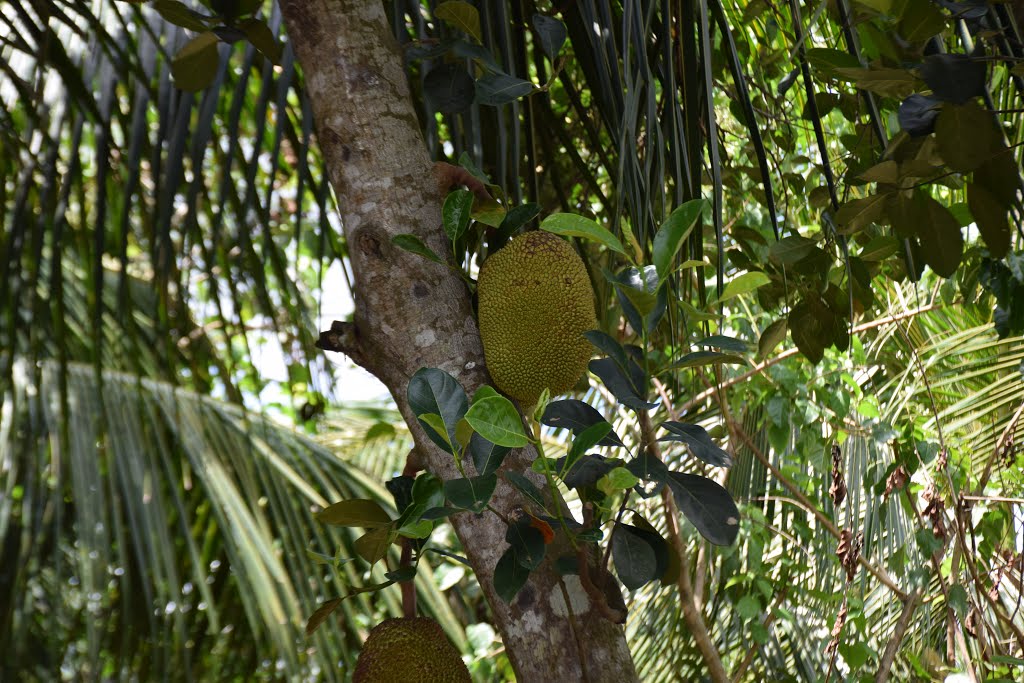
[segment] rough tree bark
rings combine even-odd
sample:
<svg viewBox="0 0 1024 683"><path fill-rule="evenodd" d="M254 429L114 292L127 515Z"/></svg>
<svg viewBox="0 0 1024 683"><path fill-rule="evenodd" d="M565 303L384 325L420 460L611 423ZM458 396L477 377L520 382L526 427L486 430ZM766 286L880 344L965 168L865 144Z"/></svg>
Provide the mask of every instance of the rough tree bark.
<svg viewBox="0 0 1024 683"><path fill-rule="evenodd" d="M438 367L456 376L470 394L488 380L470 296L459 276L449 269L394 247L390 238L403 232L417 235L439 255L448 252L440 225L441 198L411 102L402 60L380 0L282 0L287 29L304 73L306 86L315 114L318 139L339 204L353 272L356 309L354 324L335 324L329 342L385 382L410 427L427 469L445 480L459 476L451 456L434 447L411 414L405 397L409 379L420 367ZM512 603L507 605L493 592L493 569L506 547L504 523L491 512L478 515L463 513L451 518L483 590L519 681L614 681L622 683L637 679L622 628L599 616L576 577L567 577L564 590L548 561L537 571ZM501 482L491 505L505 515L523 503L513 489ZM534 454L520 451L507 459L505 467L523 470Z"/></svg>

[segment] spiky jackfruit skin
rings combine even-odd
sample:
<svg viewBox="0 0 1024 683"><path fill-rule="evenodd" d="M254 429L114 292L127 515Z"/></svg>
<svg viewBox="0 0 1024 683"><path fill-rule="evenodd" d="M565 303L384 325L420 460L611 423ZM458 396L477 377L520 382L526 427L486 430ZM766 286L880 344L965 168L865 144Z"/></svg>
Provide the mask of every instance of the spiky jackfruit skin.
<svg viewBox="0 0 1024 683"><path fill-rule="evenodd" d="M564 393L573 387L585 371L593 349L582 333L597 328L593 291L585 264L569 243L554 234L538 231L519 235L483 263L478 280L478 316L486 363L494 383L501 391L528 406L534 405L545 388L550 389L552 396Z"/></svg>
<svg viewBox="0 0 1024 683"><path fill-rule="evenodd" d="M389 619L375 626L370 632L358 658L353 677L353 683L472 683L470 675L458 651L447 638L437 621L426 617Z"/></svg>

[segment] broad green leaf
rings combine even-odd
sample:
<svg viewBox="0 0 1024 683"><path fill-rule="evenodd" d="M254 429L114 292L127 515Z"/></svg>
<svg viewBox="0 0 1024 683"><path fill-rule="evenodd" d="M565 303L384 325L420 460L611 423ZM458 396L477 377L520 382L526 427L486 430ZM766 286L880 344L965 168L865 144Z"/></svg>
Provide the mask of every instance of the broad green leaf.
<svg viewBox="0 0 1024 683"><path fill-rule="evenodd" d="M416 416L422 423L430 428L445 441L444 447L449 453L454 453L454 446L457 441L457 432L458 426L465 420L461 420L456 426L456 438L453 442L448 435L448 431L442 417L435 413L428 413Z"/></svg>
<svg viewBox="0 0 1024 683"><path fill-rule="evenodd" d="M884 213L891 193L887 192L845 202L836 213L835 220L843 234L850 234L859 230L878 220Z"/></svg>
<svg viewBox="0 0 1024 683"><path fill-rule="evenodd" d="M533 83L501 72L487 74L475 81L475 102L482 105L498 106L510 103L532 93L536 89Z"/></svg>
<svg viewBox="0 0 1024 683"><path fill-rule="evenodd" d="M748 272L737 277L727 283L721 295L718 300L723 301L751 292L771 282L771 278L766 274L762 272Z"/></svg>
<svg viewBox="0 0 1024 683"><path fill-rule="evenodd" d="M472 37L479 43L483 43L479 13L475 7L469 3L461 0L449 0L438 5L434 11L434 16L444 21L455 28L464 32Z"/></svg>
<svg viewBox="0 0 1024 683"><path fill-rule="evenodd" d="M992 158L1000 149L1001 142L999 130L995 127L993 114L983 109L976 102L970 101L962 105L944 104L935 124L935 136L942 159L954 170L963 172L973 170Z"/></svg>
<svg viewBox="0 0 1024 683"><path fill-rule="evenodd" d="M731 467L733 461L729 454L713 443L707 431L699 425L666 420L661 426L669 432L668 436L661 437L659 441L672 441L685 443L689 448L690 454L715 467Z"/></svg>
<svg viewBox="0 0 1024 683"><path fill-rule="evenodd" d="M838 69L845 68L857 69L861 66L858 60L847 51L828 48L812 48L806 50L805 55L812 67L829 75L836 75Z"/></svg>
<svg viewBox="0 0 1024 683"><path fill-rule="evenodd" d="M540 45L546 56L553 61L560 51L567 37L567 30L565 24L556 18L540 14L533 14L532 22L539 38Z"/></svg>
<svg viewBox="0 0 1024 683"><path fill-rule="evenodd" d="M558 428L569 428L575 436L592 426L606 421L600 412L585 402L574 399L567 399L552 402L548 404L543 415L540 420L542 424ZM602 446L612 446L625 447L625 445L614 431L610 431L597 445Z"/></svg>
<svg viewBox="0 0 1024 683"><path fill-rule="evenodd" d="M265 21L255 18L249 18L239 23L237 28L245 34L247 40L262 54L274 64L279 64L283 50L282 46L276 39Z"/></svg>
<svg viewBox="0 0 1024 683"><path fill-rule="evenodd" d="M517 562L515 551L511 546L502 556L495 567L493 579L493 583L496 594L507 603L512 601L526 582L529 576L530 571Z"/></svg>
<svg viewBox="0 0 1024 683"><path fill-rule="evenodd" d="M194 37L179 50L172 60L171 70L176 87L184 91L195 92L203 89L211 84L215 78L219 63L219 38L211 31L206 31Z"/></svg>
<svg viewBox="0 0 1024 683"><path fill-rule="evenodd" d="M496 395L477 400L464 416L476 432L486 439L497 445L512 448L518 448L527 445L530 441L525 432L520 415L513 404L503 396Z"/></svg>
<svg viewBox="0 0 1024 683"><path fill-rule="evenodd" d="M705 477L678 472L669 472L667 483L672 491L678 506L687 519L694 525L704 538L713 544L721 546L731 545L735 542L739 529L739 512L729 493L717 483Z"/></svg>
<svg viewBox="0 0 1024 683"><path fill-rule="evenodd" d="M511 485L533 502L541 510L545 510L546 506L542 492L530 480L520 473L511 471L507 471L504 476L510 485Z"/></svg>
<svg viewBox="0 0 1024 683"><path fill-rule="evenodd" d="M636 532L637 528L624 524L616 524L612 536L612 555L617 575L627 589L635 590L645 584L658 578L657 559L654 549L642 535Z"/></svg>
<svg viewBox="0 0 1024 683"><path fill-rule="evenodd" d="M608 488L612 490L622 490L631 489L639 483L639 479L625 467L616 467L602 477Z"/></svg>
<svg viewBox="0 0 1024 683"><path fill-rule="evenodd" d="M449 453L454 453L451 444L457 443L455 431L458 423L466 414L468 406L468 399L463 388L451 375L437 368L420 368L410 380L407 392L408 401L413 414L420 415L436 414L442 418L445 431L435 431L435 426L424 423L425 431L434 443Z"/></svg>
<svg viewBox="0 0 1024 683"><path fill-rule="evenodd" d="M359 556L369 563L374 564L385 556L392 541L392 530L388 527L383 527L369 531L355 541L353 546Z"/></svg>
<svg viewBox="0 0 1024 683"><path fill-rule="evenodd" d="M769 259L776 263L786 266L793 265L811 253L816 245L816 241L800 236L794 235L782 238L770 246L768 253Z"/></svg>
<svg viewBox="0 0 1024 683"><path fill-rule="evenodd" d="M372 529L390 524L392 520L386 511L376 501L365 499L352 499L333 504L316 514L318 520L325 524Z"/></svg>
<svg viewBox="0 0 1024 683"><path fill-rule="evenodd" d="M523 567L530 571L536 569L543 560L546 552L546 545L543 533L532 525L530 517L524 517L508 526L505 537L514 553L516 561Z"/></svg>
<svg viewBox="0 0 1024 683"><path fill-rule="evenodd" d="M695 199L681 205L674 210L666 221L662 224L654 238L653 251L653 260L659 277L659 281L663 281L671 275L673 263L680 248L700 220L707 203L702 199Z"/></svg>
<svg viewBox="0 0 1024 683"><path fill-rule="evenodd" d="M486 475L468 478L462 478L446 481L444 487L445 496L454 507L470 510L474 512L480 512L484 510L489 502L497 484L497 474Z"/></svg>
<svg viewBox="0 0 1024 683"><path fill-rule="evenodd" d="M835 73L844 78L855 82L857 87L880 95L902 99L913 93L919 82L908 69L884 68L871 69L859 68L836 68Z"/></svg>
<svg viewBox="0 0 1024 683"><path fill-rule="evenodd" d="M858 256L862 261L875 262L882 261L896 253L900 250L900 241L895 237L887 235L872 238L864 247Z"/></svg>
<svg viewBox="0 0 1024 683"><path fill-rule="evenodd" d="M432 68L423 79L423 89L424 97L429 105L438 112L453 114L466 110L473 104L476 94L476 85L471 75L461 63L445 63Z"/></svg>
<svg viewBox="0 0 1024 683"><path fill-rule="evenodd" d="M345 598L334 598L323 602L312 615L308 618L305 629L305 634L308 636L312 635L341 604Z"/></svg>
<svg viewBox="0 0 1024 683"><path fill-rule="evenodd" d="M192 10L182 3L175 0L157 0L151 5L166 21L192 31L205 31L208 27L203 15Z"/></svg>
<svg viewBox="0 0 1024 683"><path fill-rule="evenodd" d="M614 235L591 219L576 214L562 213L557 213L548 216L540 224L541 229L559 235L580 237L594 241L624 255L626 255L621 243Z"/></svg>
<svg viewBox="0 0 1024 683"><path fill-rule="evenodd" d="M788 328L787 318L781 318L771 323L761 334L758 345L758 356L763 359L773 352L776 347L785 339Z"/></svg>
<svg viewBox="0 0 1024 683"><path fill-rule="evenodd" d="M746 364L746 359L732 354L727 354L715 351L706 350L702 350L685 354L670 366L674 369L688 368L714 364Z"/></svg>
<svg viewBox="0 0 1024 683"><path fill-rule="evenodd" d="M589 426L573 439L572 443L568 451L565 463L562 467L562 472L566 471L577 460L589 450L605 439L612 430L612 425L605 421L601 421Z"/></svg>
<svg viewBox="0 0 1024 683"><path fill-rule="evenodd" d="M442 210L442 217L443 227L449 239L454 245L466 231L470 225L474 196L470 190L460 189L449 193L445 199Z"/></svg>
<svg viewBox="0 0 1024 683"><path fill-rule="evenodd" d="M925 223L919 229L921 251L927 264L938 274L943 277L951 277L959 265L963 257L964 243L962 232L957 221L943 205L927 195L923 198L926 215Z"/></svg>
<svg viewBox="0 0 1024 683"><path fill-rule="evenodd" d="M987 246L992 257L998 259L1003 258L1010 249L1012 233L1009 224L1009 208L1002 204L984 187L976 183L969 183L967 187L967 198L970 211Z"/></svg>
<svg viewBox="0 0 1024 683"><path fill-rule="evenodd" d="M477 433L473 433L469 443L469 455L479 475L493 474L501 465L505 457L510 450L508 447L500 446L492 443Z"/></svg>
<svg viewBox="0 0 1024 683"><path fill-rule="evenodd" d="M391 241L395 245L404 250L424 257L439 264L445 265L445 262L434 252L417 236L410 234L400 234L394 236Z"/></svg>

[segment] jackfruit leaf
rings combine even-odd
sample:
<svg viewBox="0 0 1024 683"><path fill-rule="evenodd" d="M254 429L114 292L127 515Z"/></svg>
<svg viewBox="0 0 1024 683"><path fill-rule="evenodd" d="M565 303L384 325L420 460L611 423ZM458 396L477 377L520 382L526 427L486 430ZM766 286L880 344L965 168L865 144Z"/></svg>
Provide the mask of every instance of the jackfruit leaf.
<svg viewBox="0 0 1024 683"><path fill-rule="evenodd" d="M430 551L454 560L466 566L471 566L471 565L467 558L443 549L432 546L428 546L423 549L424 552Z"/></svg>
<svg viewBox="0 0 1024 683"><path fill-rule="evenodd" d="M739 512L734 502L727 491L717 483L705 477L678 472L669 472L666 483L672 491L677 504L683 514L694 526L702 536L714 545L725 546L731 545L737 538L739 527Z"/></svg>
<svg viewBox="0 0 1024 683"><path fill-rule="evenodd" d="M753 291L771 282L771 278L763 272L755 271L742 274L729 282L725 287L718 300L723 302L730 299Z"/></svg>
<svg viewBox="0 0 1024 683"><path fill-rule="evenodd" d="M580 489L593 486L604 476L617 466L602 455L586 454L570 466L566 467L567 458L560 458L554 462L558 471L564 473L560 475L566 486L572 489Z"/></svg>
<svg viewBox="0 0 1024 683"><path fill-rule="evenodd" d="M794 235L782 238L770 246L768 252L769 259L774 263L785 266L791 265L808 256L816 245L815 241L805 237Z"/></svg>
<svg viewBox="0 0 1024 683"><path fill-rule="evenodd" d="M413 501L413 488L417 479L407 475L400 475L385 482L385 486L394 499L396 509L403 512Z"/></svg>
<svg viewBox="0 0 1024 683"><path fill-rule="evenodd" d="M539 456L531 463L530 467L531 471L545 476L549 472L557 472L561 469L558 465L559 460L554 458Z"/></svg>
<svg viewBox="0 0 1024 683"><path fill-rule="evenodd" d="M902 37L912 43L923 43L946 28L946 15L930 0L907 0L902 6L902 11L900 15L899 32Z"/></svg>
<svg viewBox="0 0 1024 683"><path fill-rule="evenodd" d="M832 330L834 323L834 315L819 297L811 296L794 305L788 316L788 327L791 332L794 342L801 353L813 363L817 364L823 358L824 349L832 345Z"/></svg>
<svg viewBox="0 0 1024 683"><path fill-rule="evenodd" d="M591 448L595 446L611 432L612 425L606 421L602 421L588 427L574 438L567 454L565 463L560 467L560 472L564 472L565 468L570 467L583 455Z"/></svg>
<svg viewBox="0 0 1024 683"><path fill-rule="evenodd" d="M449 480L444 483L444 490L446 498L451 502L452 506L477 512L482 512L487 506L496 488L497 478L496 473L487 475Z"/></svg>
<svg viewBox="0 0 1024 683"><path fill-rule="evenodd" d="M871 239L863 248L861 252L858 256L861 260L869 262L876 262L881 261L898 252L900 248L900 240L894 236L884 235Z"/></svg>
<svg viewBox="0 0 1024 683"><path fill-rule="evenodd" d="M453 245L463 236L470 225L474 199L474 194L470 190L460 189L449 193L445 199L442 210L442 217L443 227Z"/></svg>
<svg viewBox="0 0 1024 683"><path fill-rule="evenodd" d="M902 130L912 137L921 137L932 133L941 107L941 101L935 98L915 93L903 100L897 112L898 121Z"/></svg>
<svg viewBox="0 0 1024 683"><path fill-rule="evenodd" d="M989 190L995 198L1005 205L1010 205L1016 201L1020 183L1020 173L1012 151L1000 143L1000 151L974 171L973 181Z"/></svg>
<svg viewBox="0 0 1024 683"><path fill-rule="evenodd" d="M610 470L602 477L598 480L597 485L598 489L609 495L622 490L631 489L639 483L639 479L627 469L625 467L617 466Z"/></svg>
<svg viewBox="0 0 1024 683"><path fill-rule="evenodd" d="M442 113L451 114L461 112L473 104L476 93L476 86L471 74L460 64L450 63L437 66L431 69L426 75L423 81L423 90L425 99L431 108Z"/></svg>
<svg viewBox="0 0 1024 683"><path fill-rule="evenodd" d="M190 9L184 4L175 0L157 0L151 5L165 20L180 27L194 31L206 31L207 25L203 15Z"/></svg>
<svg viewBox="0 0 1024 683"><path fill-rule="evenodd" d="M621 242L610 232L591 219L579 215L567 213L554 213L541 220L540 229L562 236L571 236L584 238L599 243L616 252L626 255Z"/></svg>
<svg viewBox="0 0 1024 683"><path fill-rule="evenodd" d="M343 602L344 598L339 597L323 602L308 619L306 624L305 631L306 636L312 635Z"/></svg>
<svg viewBox="0 0 1024 683"><path fill-rule="evenodd" d="M608 423L599 411L583 401L572 399L565 399L549 403L540 421L547 426L570 429L574 435L578 435L589 427L602 422ZM612 446L625 447L619 436L611 429L607 435L598 442L597 446Z"/></svg>
<svg viewBox="0 0 1024 683"><path fill-rule="evenodd" d="M532 22L539 38L540 45L546 56L552 61L557 57L567 37L567 29L563 22L555 18L537 13L533 15Z"/></svg>
<svg viewBox="0 0 1024 683"><path fill-rule="evenodd" d="M633 379L628 378L619 366L610 358L591 360L588 366L589 370L600 378L608 389L618 401L635 411L653 409L659 404L647 402L641 392L646 393L646 377L642 377L644 381L638 387Z"/></svg>
<svg viewBox="0 0 1024 683"><path fill-rule="evenodd" d="M657 563L657 575L664 583L664 578L672 563L671 558L677 555L671 549L668 543L652 525L638 513L634 512L630 517L636 534L645 539L655 552Z"/></svg>
<svg viewBox="0 0 1024 683"><path fill-rule="evenodd" d="M497 445L487 440L478 433L473 433L469 443L469 455L479 475L487 475L496 472L511 449L507 447Z"/></svg>
<svg viewBox="0 0 1024 683"><path fill-rule="evenodd" d="M456 440L459 447L460 451L464 453L466 448L469 444L472 437L475 433L471 425L463 418L456 424Z"/></svg>
<svg viewBox="0 0 1024 683"><path fill-rule="evenodd" d="M462 58L475 60L479 65L492 72L496 72L501 71L501 67L489 50L483 46L459 39L451 42L449 47L452 53L457 56ZM489 179L484 181L489 183Z"/></svg>
<svg viewBox="0 0 1024 683"><path fill-rule="evenodd" d="M1008 218L1008 207L1000 203L991 192L984 187L976 183L968 183L967 188L968 206L981 234L992 257L997 259L1002 258L1006 255L1010 247L1012 234L1010 228Z"/></svg>
<svg viewBox="0 0 1024 683"><path fill-rule="evenodd" d="M521 205L509 209L499 227L499 235L503 241L508 239L514 235L517 231L535 218L540 212L540 206L533 202Z"/></svg>
<svg viewBox="0 0 1024 683"><path fill-rule="evenodd" d="M517 448L527 445L530 441L525 432L520 415L513 404L505 397L498 395L494 395L476 401L465 414L465 418L475 430L479 434L496 445Z"/></svg>
<svg viewBox="0 0 1024 683"><path fill-rule="evenodd" d="M204 89L212 83L216 76L220 58L218 45L220 41L216 34L211 31L206 31L194 37L177 52L172 61L171 68L175 86L183 91L194 92Z"/></svg>
<svg viewBox="0 0 1024 683"><path fill-rule="evenodd" d="M498 106L510 103L532 93L535 89L534 83L514 77L502 72L494 72L477 79L475 86L475 102L481 105Z"/></svg>
<svg viewBox="0 0 1024 683"><path fill-rule="evenodd" d="M505 538L514 552L515 558L518 564L530 571L536 569L543 560L546 550L546 546L542 532L533 526L529 517L525 516L508 526Z"/></svg>
<svg viewBox="0 0 1024 683"><path fill-rule="evenodd" d="M986 70L983 62L962 54L933 54L926 57L918 71L936 98L955 104L962 104L975 97L979 97L985 95L985 80Z"/></svg>
<svg viewBox="0 0 1024 683"><path fill-rule="evenodd" d="M724 335L712 335L698 341L696 345L703 346L708 346L722 350L737 353L747 353L750 349L750 345L745 341L737 338Z"/></svg>
<svg viewBox="0 0 1024 683"><path fill-rule="evenodd" d="M392 531L389 527L383 527L369 531L354 542L353 546L357 554L367 562L372 565L384 557L392 541L391 535Z"/></svg>
<svg viewBox="0 0 1024 683"><path fill-rule="evenodd" d="M267 24L262 20L255 18L250 18L238 23L237 28L243 32L248 42L256 48L260 53L274 64L279 65L282 54L282 46L275 38Z"/></svg>
<svg viewBox="0 0 1024 683"><path fill-rule="evenodd" d="M930 196L925 195L923 201L925 212L925 222L919 226L920 246L925 261L938 275L949 278L953 275L962 260L964 245L963 236L958 222L948 209Z"/></svg>
<svg viewBox="0 0 1024 683"><path fill-rule="evenodd" d="M451 375L437 368L421 368L411 377L407 391L407 398L412 412L417 415L434 414L440 415L447 432L447 438L443 437L443 431L437 431L426 423L420 420L428 437L442 449L454 454L450 445L457 442L455 432L458 422L466 416L468 405L468 398L463 388Z"/></svg>
<svg viewBox="0 0 1024 683"><path fill-rule="evenodd" d="M870 69L860 68L836 68L834 73L845 80L853 81L858 88L889 97L900 99L907 97L915 90L918 81L910 71L905 69L887 68Z"/></svg>
<svg viewBox="0 0 1024 683"><path fill-rule="evenodd" d="M692 455L713 466L720 467L730 467L733 463L731 456L725 451L713 443L710 436L704 428L698 425L673 421L666 421L661 426L671 433L659 439L659 441L681 442L687 445Z"/></svg>
<svg viewBox="0 0 1024 683"><path fill-rule="evenodd" d="M414 522L409 522L398 529L398 534L405 537L416 539L424 539L430 536L434 528L433 521L421 518Z"/></svg>
<svg viewBox="0 0 1024 683"><path fill-rule="evenodd" d="M626 368L628 360L625 351L621 344L609 335L599 330L584 331L584 335L598 350L602 351L618 363L621 367Z"/></svg>
<svg viewBox="0 0 1024 683"><path fill-rule="evenodd" d="M450 515L461 511L459 508L446 506L427 509L421 516L421 521L433 521L444 518Z"/></svg>
<svg viewBox="0 0 1024 683"><path fill-rule="evenodd" d="M827 75L833 76L837 75L837 69L844 68L861 68L858 59L845 51L829 48L812 48L806 50L805 55L811 66Z"/></svg>
<svg viewBox="0 0 1024 683"><path fill-rule="evenodd" d="M888 199L891 195L888 191L863 198L849 201L845 203L840 207L835 216L835 221L841 233L850 234L866 227L871 223L878 220L885 212Z"/></svg>
<svg viewBox="0 0 1024 683"><path fill-rule="evenodd" d="M488 398L495 397L500 395L495 388L489 385L482 385L475 391L471 401L471 405L483 399Z"/></svg>
<svg viewBox="0 0 1024 683"><path fill-rule="evenodd" d="M763 359L767 357L785 338L787 333L788 327L786 318L782 318L770 324L762 333L759 340L758 349L758 356Z"/></svg>
<svg viewBox="0 0 1024 683"><path fill-rule="evenodd" d="M441 481L434 475L427 473L422 473L414 480L410 493L411 501L404 509L395 523L400 534L415 537L423 537L425 527L428 535L432 526L429 521L423 523L422 516L427 510L444 506L444 495Z"/></svg>
<svg viewBox="0 0 1024 683"><path fill-rule="evenodd" d="M615 275L602 268L604 278L615 286L617 298L630 325L636 330L654 331L667 310L667 287L659 286L658 276L655 266L646 266L642 268L628 268Z"/></svg>
<svg viewBox="0 0 1024 683"><path fill-rule="evenodd" d="M417 571L416 565L409 565L407 566L402 566L392 571L385 572L385 577L391 581L399 583L409 581L415 578Z"/></svg>
<svg viewBox="0 0 1024 683"><path fill-rule="evenodd" d="M669 471L661 460L653 456L648 451L643 450L637 457L627 463L626 468L641 480L663 483L667 482Z"/></svg>
<svg viewBox="0 0 1024 683"><path fill-rule="evenodd" d="M504 474L506 481L536 505L541 510L546 510L546 506L542 492L527 478L523 474L516 472L508 471Z"/></svg>
<svg viewBox="0 0 1024 683"><path fill-rule="evenodd" d="M424 257L437 263L444 265L446 263L434 252L417 236L410 234L400 234L393 237L391 241L394 245L404 250Z"/></svg>
<svg viewBox="0 0 1024 683"><path fill-rule="evenodd" d="M470 3L460 0L449 0L437 6L434 11L435 18L443 20L451 26L473 37L478 43L482 43L481 23L478 10Z"/></svg>
<svg viewBox="0 0 1024 683"><path fill-rule="evenodd" d="M617 575L625 587L630 590L634 590L659 577L657 557L654 549L645 537L638 533L638 529L629 525L620 523L615 525L612 535L612 555Z"/></svg>
<svg viewBox="0 0 1024 683"><path fill-rule="evenodd" d="M443 419L439 414L429 413L418 416L419 421L431 429L443 439L447 439L446 435L447 431ZM454 441L446 441L443 448L450 453L456 454L455 445L458 441L457 434L459 427L466 420L462 419L456 426L456 437Z"/></svg>
<svg viewBox="0 0 1024 683"><path fill-rule="evenodd" d="M669 369L677 369L695 367L713 364L747 364L746 359L735 355L712 351L703 350L685 354L677 361L671 365Z"/></svg>
<svg viewBox="0 0 1024 683"><path fill-rule="evenodd" d="M706 202L699 198L684 203L675 209L660 227L654 238L653 251L653 260L660 284L672 274L672 265L681 246L701 218Z"/></svg>
<svg viewBox="0 0 1024 683"><path fill-rule="evenodd" d="M517 561L515 550L509 547L496 564L493 579L493 583L496 594L507 603L511 602L526 582L530 572Z"/></svg>
<svg viewBox="0 0 1024 683"><path fill-rule="evenodd" d="M944 162L953 170L962 172L974 170L993 157L999 150L1001 143L1001 135L995 125L992 113L985 110L975 102L969 101L963 105L945 104L936 121L935 134L939 152Z"/></svg>
<svg viewBox="0 0 1024 683"><path fill-rule="evenodd" d="M319 512L316 516L319 521L326 524L350 527L360 527L368 529L389 525L392 521L388 513L375 501L366 499L352 499L333 504Z"/></svg>

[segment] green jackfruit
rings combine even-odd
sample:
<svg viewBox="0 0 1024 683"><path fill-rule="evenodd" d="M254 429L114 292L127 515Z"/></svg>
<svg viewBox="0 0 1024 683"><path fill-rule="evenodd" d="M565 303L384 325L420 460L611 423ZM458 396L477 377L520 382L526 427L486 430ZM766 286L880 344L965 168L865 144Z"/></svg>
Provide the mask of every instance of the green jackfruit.
<svg viewBox="0 0 1024 683"><path fill-rule="evenodd" d="M353 677L353 683L471 683L471 677L458 651L447 638L437 621L426 617L393 618L380 623L371 630L358 658Z"/></svg>
<svg viewBox="0 0 1024 683"><path fill-rule="evenodd" d="M480 270L478 285L478 316L486 363L494 383L502 392L528 406L534 405L545 388L550 389L552 396L564 393L573 387L585 371L593 349L582 333L597 328L593 291L585 264L569 243L551 233L539 231L521 234L486 260Z"/></svg>

